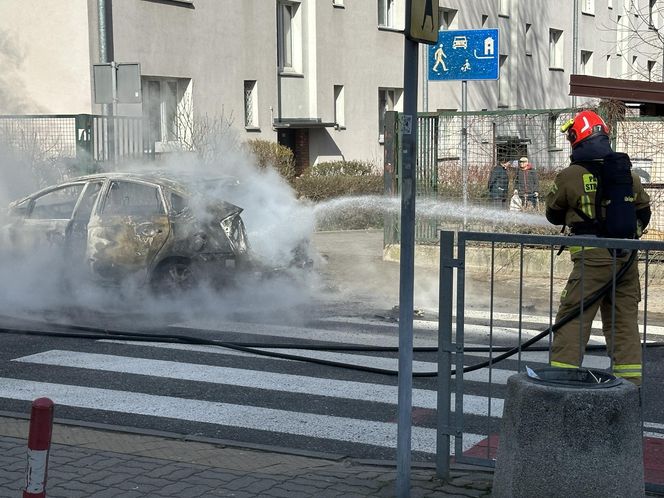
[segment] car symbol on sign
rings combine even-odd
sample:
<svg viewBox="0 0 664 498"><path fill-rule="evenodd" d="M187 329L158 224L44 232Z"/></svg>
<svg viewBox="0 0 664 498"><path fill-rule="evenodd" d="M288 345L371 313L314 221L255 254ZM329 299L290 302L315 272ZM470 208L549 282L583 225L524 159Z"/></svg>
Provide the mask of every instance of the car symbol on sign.
<svg viewBox="0 0 664 498"><path fill-rule="evenodd" d="M453 43L452 47L453 49L462 48L467 49L467 38L464 36L455 36L453 39Z"/></svg>

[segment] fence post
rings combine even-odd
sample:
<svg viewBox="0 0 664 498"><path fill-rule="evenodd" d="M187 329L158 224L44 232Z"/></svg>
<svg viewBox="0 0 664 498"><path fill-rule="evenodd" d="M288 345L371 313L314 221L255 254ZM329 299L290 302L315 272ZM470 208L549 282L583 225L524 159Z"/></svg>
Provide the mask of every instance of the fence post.
<svg viewBox="0 0 664 498"><path fill-rule="evenodd" d="M454 240L454 232L448 231L441 231L440 248L439 314L438 339L438 376L437 409L436 473L438 478L445 480L449 478L450 462L451 379L452 351L453 270L455 263L453 258Z"/></svg>
<svg viewBox="0 0 664 498"><path fill-rule="evenodd" d="M47 465L52 433L54 405L53 401L44 397L34 400L32 404L28 444L26 478L26 485L22 498L46 498Z"/></svg>

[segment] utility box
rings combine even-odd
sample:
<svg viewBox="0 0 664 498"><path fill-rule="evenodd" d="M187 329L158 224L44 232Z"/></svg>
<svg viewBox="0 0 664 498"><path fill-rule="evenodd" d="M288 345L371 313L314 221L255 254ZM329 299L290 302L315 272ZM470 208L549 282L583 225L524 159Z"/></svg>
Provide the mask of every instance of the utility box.
<svg viewBox="0 0 664 498"><path fill-rule="evenodd" d="M492 494L493 498L571 497L598 498L645 497L639 393L638 388L632 384L603 372L580 369L546 368L533 373L540 378L534 378L525 373L511 376L508 381Z"/></svg>

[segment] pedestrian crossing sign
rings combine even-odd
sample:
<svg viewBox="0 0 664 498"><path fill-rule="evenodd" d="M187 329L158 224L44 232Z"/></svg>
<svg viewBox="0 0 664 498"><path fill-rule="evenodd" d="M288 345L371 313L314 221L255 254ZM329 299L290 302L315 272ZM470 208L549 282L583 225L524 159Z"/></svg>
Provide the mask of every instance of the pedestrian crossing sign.
<svg viewBox="0 0 664 498"><path fill-rule="evenodd" d="M406 37L417 42L429 44L435 44L438 38L439 20L439 0L407 0L406 13Z"/></svg>

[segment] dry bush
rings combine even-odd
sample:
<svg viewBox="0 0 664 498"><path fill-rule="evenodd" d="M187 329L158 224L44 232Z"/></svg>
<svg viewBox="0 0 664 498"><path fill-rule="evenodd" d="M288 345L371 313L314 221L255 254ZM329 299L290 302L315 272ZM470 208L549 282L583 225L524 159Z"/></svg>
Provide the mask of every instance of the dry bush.
<svg viewBox="0 0 664 498"><path fill-rule="evenodd" d="M292 184L295 178L295 168L293 152L287 147L271 141L258 139L246 141L245 145L255 157L260 168L272 167L285 179Z"/></svg>

